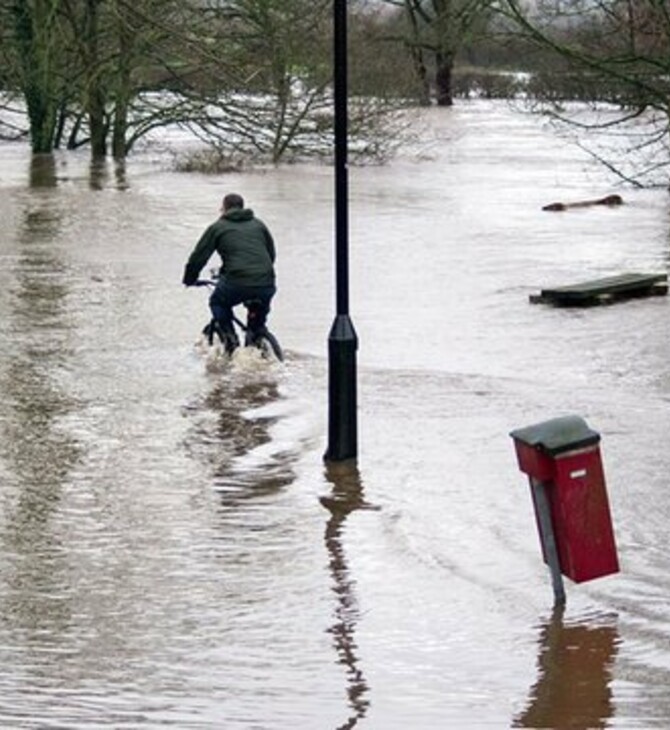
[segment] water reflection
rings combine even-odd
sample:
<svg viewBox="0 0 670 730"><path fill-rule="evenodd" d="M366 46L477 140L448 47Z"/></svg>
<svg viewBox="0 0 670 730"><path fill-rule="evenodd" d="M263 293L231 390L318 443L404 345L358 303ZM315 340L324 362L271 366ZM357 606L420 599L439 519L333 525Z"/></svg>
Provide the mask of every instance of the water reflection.
<svg viewBox="0 0 670 730"><path fill-rule="evenodd" d="M129 161L133 195L117 192L114 165L89 171L87 155L56 153L58 184L50 161L33 164L35 189L28 189L28 152L2 145L3 281L0 312L0 727L216 728L449 728L563 726L667 727L668 721L667 506L664 502L668 422L668 309L663 298L581 314L531 308L526 299L538 286L569 281L577 270L605 275L612 268L662 268L667 247L664 191L637 193L625 210L553 218L537 211L557 195L589 197L600 182L503 110L493 115L472 103L447 118L429 115L437 133L426 144L436 161L357 170L357 217L367 234L351 269L361 293L360 326L366 345L365 465L349 485L335 476L323 483L324 334L330 321L331 252L328 241L331 192L330 172L318 166L272 170L238 180L278 226L284 276L277 323L294 355L284 374L210 375L187 349L203 307L179 288L179 267L201 204L219 183L203 176L174 176L152 150ZM597 591L598 604L627 611L617 625L623 644L605 628L574 620L573 602L558 627L548 620L550 608L528 626L528 606L545 604L545 585L513 585L526 611L509 610L506 588L526 566L526 500L492 499L487 486L506 474L517 480L504 436L511 423L560 408L582 409L603 423L612 441L612 473L631 571ZM590 708L572 706L556 643L586 645L594 635L604 653L590 670ZM375 287L363 286L392 236L414 240L412 260L391 256ZM385 519L357 511L375 483L388 487ZM499 649L530 642L531 675L517 685L528 659ZM397 307L397 291L404 286L415 294L411 307ZM400 347L389 331L412 331L411 346ZM332 497L327 510L314 502L314 488ZM375 568L382 563L399 579L393 584ZM405 611L397 608L402 595L417 597ZM180 215L169 217L168 193ZM188 393L197 402L180 412ZM291 204L306 201L297 217Z"/></svg>
<svg viewBox="0 0 670 730"><path fill-rule="evenodd" d="M19 245L14 288L4 315L1 333L5 343L6 367L2 372L1 386L3 397L0 407L1 439L0 453L7 468L3 486L2 507L3 528L0 534L5 558L0 573L3 622L24 629L26 641L38 643L46 630L57 638L68 625L72 610L62 581L68 565L54 517L59 511L65 480L80 456L79 446L60 426L60 420L74 407L74 402L57 383L57 372L71 355L69 341L71 324L67 315L66 300L68 293L63 263L58 254L58 237L61 221L57 197L49 190L56 186L55 165L52 155L35 155L30 162L30 186L46 190L28 198L16 239Z"/></svg>
<svg viewBox="0 0 670 730"><path fill-rule="evenodd" d="M127 174L127 168L125 159L114 160L114 173L116 186L118 190L124 190L128 188L129 184Z"/></svg>
<svg viewBox="0 0 670 730"><path fill-rule="evenodd" d="M28 637L37 639L47 626L56 629L66 628L69 619L70 608L63 591L62 577L67 571L67 562L58 532L52 521L60 506L64 481L81 454L77 444L58 429L58 419L70 409L70 401L50 386L41 369L33 362L16 358L2 382L2 390L11 405L5 414L6 424L2 431L2 455L9 466L11 476L4 485L5 489L3 514L5 525L2 536L5 565L0 574L6 584L3 591L2 621L9 621L29 631Z"/></svg>
<svg viewBox="0 0 670 730"><path fill-rule="evenodd" d="M330 567L333 583L333 590L337 598L335 613L335 622L330 629L339 661L347 670L347 694L352 715L338 730L347 730L356 726L365 716L370 703L367 697L369 687L360 666L360 660L356 651L355 631L359 615L353 581L350 575L342 539L343 526L348 516L355 510L372 508L364 499L363 487L359 472L354 462L329 462L326 467L326 479L332 486L332 495L321 497L320 502L331 512L325 529L325 541L330 559Z"/></svg>
<svg viewBox="0 0 670 730"><path fill-rule="evenodd" d="M33 154L30 159L29 182L31 188L51 188L56 187L57 183L56 170L56 162L53 154Z"/></svg>
<svg viewBox="0 0 670 730"><path fill-rule="evenodd" d="M530 691L530 700L528 706L514 721L513 728L569 728L587 730L606 727L614 712L611 692L612 671L618 643L618 630L615 624L597 625L585 622L567 625L563 622L564 606L557 606L550 619L540 631L538 664L539 678Z"/></svg>
<svg viewBox="0 0 670 730"><path fill-rule="evenodd" d="M266 363L259 363L258 368L237 373L231 372L218 376L213 387L200 405L196 405L189 410L196 416L187 445L190 451L197 453L212 465L215 488L221 497L222 505L233 505L245 499L268 495L291 483L295 478L293 465L297 456L293 451L274 447L272 441L272 430L282 417L281 398L278 381Z"/></svg>
<svg viewBox="0 0 670 730"><path fill-rule="evenodd" d="M99 191L103 190L107 187L110 180L110 165L113 165L114 181L115 187L119 190L126 190L129 186L127 175L127 169L125 160L115 160L111 162L106 158L91 158L89 165L89 188L95 191Z"/></svg>

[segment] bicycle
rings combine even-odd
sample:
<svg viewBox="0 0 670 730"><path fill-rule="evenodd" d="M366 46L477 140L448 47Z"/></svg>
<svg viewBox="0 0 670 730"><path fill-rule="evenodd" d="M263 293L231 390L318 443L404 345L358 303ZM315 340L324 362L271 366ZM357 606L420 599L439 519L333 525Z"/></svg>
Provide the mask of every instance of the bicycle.
<svg viewBox="0 0 670 730"><path fill-rule="evenodd" d="M284 360L283 351L279 342L273 333L263 324L259 326L258 322L263 320L263 310L262 301L255 299L249 299L240 304L246 308L246 324L233 314L233 322L244 332L244 346L258 349L264 359L271 360L276 359L280 362ZM213 346L215 338L219 340L227 356L230 357L240 345L240 340L236 331L227 332L222 329L218 321L212 318L202 331L205 336L210 347ZM209 279L201 279L195 282L195 286L204 286L212 288L216 286L216 281Z"/></svg>

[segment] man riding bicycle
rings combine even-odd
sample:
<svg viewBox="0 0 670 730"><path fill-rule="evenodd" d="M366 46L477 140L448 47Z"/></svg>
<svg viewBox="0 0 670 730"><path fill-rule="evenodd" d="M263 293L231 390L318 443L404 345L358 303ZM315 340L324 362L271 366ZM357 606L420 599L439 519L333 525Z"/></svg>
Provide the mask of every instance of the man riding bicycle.
<svg viewBox="0 0 670 730"><path fill-rule="evenodd" d="M229 193L223 199L221 217L207 228L196 245L186 264L182 283L189 287L197 283L200 272L215 251L220 255L222 262L219 279L209 301L211 311L220 331L230 342L233 347L239 345L233 324L233 307L245 301L256 300L260 302L259 315L254 323L254 330L263 330L270 308L270 303L276 292L274 263L276 256L274 241L268 228L261 220L255 217L252 210L244 207L244 200L238 193Z"/></svg>

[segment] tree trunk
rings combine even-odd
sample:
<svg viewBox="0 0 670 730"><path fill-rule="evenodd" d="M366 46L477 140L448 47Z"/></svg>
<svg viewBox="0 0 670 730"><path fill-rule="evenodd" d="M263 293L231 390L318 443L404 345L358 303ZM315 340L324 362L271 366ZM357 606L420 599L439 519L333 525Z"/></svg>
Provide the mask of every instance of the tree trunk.
<svg viewBox="0 0 670 730"><path fill-rule="evenodd" d="M291 99L291 77L284 59L280 56L273 65L273 81L275 97L275 117L273 134L274 136L272 148L272 160L274 164L278 163L286 147L286 142L285 138L286 130L287 116Z"/></svg>
<svg viewBox="0 0 670 730"><path fill-rule="evenodd" d="M430 106L431 99L430 96L430 86L428 78L428 74L422 50L414 46L410 46L410 52L415 73L419 82L419 104L422 106Z"/></svg>
<svg viewBox="0 0 670 730"><path fill-rule="evenodd" d="M34 153L49 153L53 151L57 118L58 96L56 92L56 80L51 62L54 51L50 46L55 42L52 36L52 18L42 3L38 2L32 6L25 0L17 0L13 5L14 27L16 34L22 70L22 87L27 107L30 129L31 148Z"/></svg>
<svg viewBox="0 0 670 730"><path fill-rule="evenodd" d="M93 158L105 157L107 153L107 140L108 128L105 110L105 97L103 91L99 86L91 90L88 105L89 123L91 138L91 153Z"/></svg>
<svg viewBox="0 0 670 730"><path fill-rule="evenodd" d="M107 138L108 128L105 111L106 97L99 54L99 26L98 7L101 0L87 0L87 11L85 27L85 34L87 53L87 69L88 73L86 99L86 108L89 119L91 153L94 158L107 156Z"/></svg>
<svg viewBox="0 0 670 730"><path fill-rule="evenodd" d="M419 25L416 8L410 0L405 0L405 11L411 30L411 37L408 43L413 64L413 67L420 84L419 101L421 106L430 106L430 85L428 79L428 75L423 52L420 46L420 34Z"/></svg>
<svg viewBox="0 0 670 730"><path fill-rule="evenodd" d="M112 131L112 156L117 160L124 159L127 155L128 151L126 141L126 134L128 123L128 104L125 98L118 97L115 102L113 128Z"/></svg>
<svg viewBox="0 0 670 730"><path fill-rule="evenodd" d="M65 125L68 117L67 106L64 102L59 107L57 114L57 119L54 136L54 149L59 149L62 145L65 132Z"/></svg>
<svg viewBox="0 0 670 730"><path fill-rule="evenodd" d="M437 53L436 56L436 71L435 78L437 102L438 106L453 106L452 85L452 77L453 59L449 56Z"/></svg>
<svg viewBox="0 0 670 730"><path fill-rule="evenodd" d="M127 138L129 110L133 94L131 67L132 52L135 39L130 30L130 23L126 22L125 18L121 15L118 22L117 29L118 59L116 73L114 112L112 132L112 155L115 160L124 160L130 150ZM116 12L126 12L121 8Z"/></svg>
<svg viewBox="0 0 670 730"><path fill-rule="evenodd" d="M69 134L67 144L67 149L72 150L77 149L80 145L77 140L82 124L84 120L84 116L82 112L78 112L76 116Z"/></svg>
<svg viewBox="0 0 670 730"><path fill-rule="evenodd" d="M28 111L30 129L31 147L33 153L51 153L54 148L56 117L55 111L39 86L31 84L25 90L26 100Z"/></svg>

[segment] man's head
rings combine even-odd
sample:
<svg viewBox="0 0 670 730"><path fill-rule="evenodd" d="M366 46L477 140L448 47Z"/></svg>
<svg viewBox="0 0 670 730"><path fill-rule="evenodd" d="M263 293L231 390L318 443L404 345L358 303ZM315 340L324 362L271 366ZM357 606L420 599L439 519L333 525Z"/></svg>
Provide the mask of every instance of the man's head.
<svg viewBox="0 0 670 730"><path fill-rule="evenodd" d="M224 213L228 212L232 209L244 209L244 202L243 197L236 193L229 193L223 198L222 209Z"/></svg>

